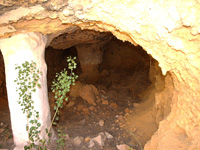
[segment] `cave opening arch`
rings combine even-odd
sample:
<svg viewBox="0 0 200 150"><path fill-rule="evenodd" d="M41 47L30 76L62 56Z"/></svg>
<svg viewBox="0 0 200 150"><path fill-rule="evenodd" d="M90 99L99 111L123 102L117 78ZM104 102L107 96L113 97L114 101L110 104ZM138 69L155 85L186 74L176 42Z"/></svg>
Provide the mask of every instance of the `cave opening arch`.
<svg viewBox="0 0 200 150"><path fill-rule="evenodd" d="M171 2L164 2L160 1L151 3L140 1L128 2L124 3L117 1L118 3L107 1L74 1L70 0L61 6L57 1L41 2L34 2L24 6L23 13L15 13L23 10L20 6L20 2L4 4L1 15L1 38L7 38L22 32L37 32L48 36L47 46L51 40L67 30L67 26L77 25L82 29L92 29L100 31L110 31L118 38L122 40L141 45L151 56L157 60L163 74L166 75L165 82L165 88L157 91L154 96L156 104L153 110L157 115L157 120L161 120L158 131L154 134L150 142L146 144L145 149L162 149L160 148L176 149L180 147L187 149L199 149L199 136L198 123L200 118L198 114L200 105L197 97L199 97L199 58L199 44L199 40L198 4L195 0L191 1L189 6L187 0L180 8L178 2L172 5ZM169 105L164 99L162 105L159 100L163 98L170 98L173 103L169 106L172 108L170 114L165 116L170 110L166 109L163 113L158 110L162 109ZM185 14L191 14L191 10L194 10L193 18L195 18L195 22L191 22L190 15ZM188 8L183 11L184 7ZM2 50L2 42L0 45ZM107 6L102 8L102 5ZM13 14L18 14L17 16Z"/></svg>
<svg viewBox="0 0 200 150"><path fill-rule="evenodd" d="M110 94L112 101L108 101L109 104L113 102L113 99L118 99L117 104L119 105L125 103L135 103L136 106L138 102L142 104L137 109L138 112L136 114L134 108L130 108L134 111L130 117L126 127L133 131L137 128L140 135L140 139L143 146L144 146L158 128L158 124L170 111L170 102L167 98L161 102L161 106L157 105L157 112L152 110L155 106L155 100L154 96L155 92L162 91L165 85L165 78L162 73L157 61L150 56L139 46L135 46L128 42L121 41L108 32L100 32L92 30L76 30L75 32L63 33L53 39L49 46L48 51L49 47L55 53L51 56L56 56L55 52L64 53L59 51L70 51L74 55L72 51L76 52L76 56L79 61L79 74L78 85L74 88L72 88L73 92L70 96L71 96L70 102L66 104L65 114L62 119L65 123L60 123L65 125L67 119L74 117L68 115L73 111L80 113L86 114L90 111L93 112L93 110L87 109L93 106L92 101L89 106L84 106L83 99L87 101L83 94L79 90L85 89L86 85L92 85L99 91L107 91L104 93ZM138 89L146 92L141 96L142 100L137 96L139 95L134 95L134 91ZM130 83L135 81L134 78L140 80L140 83L133 83L134 85ZM46 57L47 66L53 59L53 57L49 60ZM122 112L126 111L129 112L129 109L123 108ZM66 62L59 58L55 61L59 60L65 64ZM138 116L134 119L130 119L133 115ZM107 100L103 99L102 103L107 103ZM139 123L135 123L135 127L133 122L138 122L137 120L142 121ZM135 145L139 144L133 138ZM59 68L59 64L53 67L55 68ZM99 99L95 99L95 106L96 104ZM102 96L101 93L94 96ZM127 100L121 100L127 96ZM141 82L141 80L145 80L145 82ZM115 86L113 82L117 82ZM113 83L113 87L109 85ZM123 86L127 83L127 87ZM83 92L91 92L87 90ZM71 109L70 113L67 109ZM74 132L78 132L77 128ZM75 120L70 120L71 123ZM149 120L148 123L144 121ZM117 81L121 79L121 82ZM121 95L117 94L121 92ZM165 106L165 109L161 108ZM68 57L71 53L69 52ZM128 93L129 96L125 95ZM81 99L76 97L81 97ZM76 98L78 99L76 103ZM84 120L83 118L79 120Z"/></svg>

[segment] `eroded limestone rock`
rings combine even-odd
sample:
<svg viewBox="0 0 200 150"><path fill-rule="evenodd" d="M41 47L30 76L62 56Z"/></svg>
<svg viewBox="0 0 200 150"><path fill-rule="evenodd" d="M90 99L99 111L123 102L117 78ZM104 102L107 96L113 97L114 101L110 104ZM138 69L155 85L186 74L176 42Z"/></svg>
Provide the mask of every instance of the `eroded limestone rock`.
<svg viewBox="0 0 200 150"><path fill-rule="evenodd" d="M136 45L140 45L154 58L158 61L164 76L170 71L171 77L165 80L165 86L172 86L174 90L167 88L162 92L156 96L157 107L160 109L166 104L167 106L169 102L160 102L158 99L162 97L162 93L165 95L169 92L170 97L171 109L164 113L165 116L159 124L159 129L153 136L150 142L145 146L145 150L158 150L163 149L167 150L188 149L186 150L200 149L200 123L200 112L199 114L200 103L199 99L200 95L200 80L199 76L200 72L200 50L200 24L199 26L200 19L199 15L200 11L200 5L198 1L194 0L182 0L168 1L156 0L151 2L138 0L132 1L124 1L118 0L114 1L94 0L68 0L66 5L61 5L55 0L51 0L54 12L48 7L48 3L37 3L37 6L28 6L25 8L20 8L18 4L9 4L10 7L3 7L0 18L0 38L5 38L24 31L29 31L40 32L49 37L50 41L59 35L66 32L69 26L75 25L83 29L89 29L99 31L109 31L118 38ZM13 80L7 73L7 80ZM23 9L23 13L19 12ZM30 4L34 5L35 3Z"/></svg>

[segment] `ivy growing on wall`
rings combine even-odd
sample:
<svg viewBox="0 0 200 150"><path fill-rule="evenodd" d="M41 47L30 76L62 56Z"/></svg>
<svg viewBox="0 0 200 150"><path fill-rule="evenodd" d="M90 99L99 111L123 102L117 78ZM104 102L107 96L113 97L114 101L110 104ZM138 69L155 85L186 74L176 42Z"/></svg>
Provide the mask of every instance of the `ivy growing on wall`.
<svg viewBox="0 0 200 150"><path fill-rule="evenodd" d="M66 97L67 94L70 90L71 85L75 85L75 80L79 77L74 73L74 69L76 69L77 65L75 61L76 57L72 58L73 57L67 57L68 68L68 72L66 68L61 71L61 72L56 74L56 79L53 81L52 86L52 91L55 95L55 100L56 98L54 109L55 109L55 113L51 123L48 129L46 129L46 134L45 139L40 139L39 135L41 132L40 128L41 124L38 120L39 120L39 111L35 110L33 97L32 96L33 93L36 92L37 88L41 88L40 79L42 75L42 73L37 67L36 63L32 61L30 62L27 61L21 65L16 65L15 69L18 70L18 76L14 82L16 82L17 86L16 90L19 94L19 98L18 103L21 107L22 112L27 115L26 116L27 120L26 131L28 132L29 144L24 147L25 150L28 149L32 149L33 147L40 150L46 150L46 144L51 141L50 140L51 135L50 131L52 127L53 124L56 125L56 121L59 120L59 108L63 108L63 103L64 101L68 101L68 97ZM59 138L56 142L58 143L57 148L57 150L64 149L65 135L62 131L63 130L58 130L58 134Z"/></svg>

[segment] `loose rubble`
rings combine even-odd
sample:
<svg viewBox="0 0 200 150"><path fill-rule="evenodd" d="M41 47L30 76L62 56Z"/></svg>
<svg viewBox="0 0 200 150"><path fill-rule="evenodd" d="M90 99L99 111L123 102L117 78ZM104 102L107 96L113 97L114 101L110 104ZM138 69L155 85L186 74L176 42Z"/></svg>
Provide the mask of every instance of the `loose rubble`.
<svg viewBox="0 0 200 150"><path fill-rule="evenodd" d="M61 111L61 121L59 125L63 130L66 134L65 141L66 139L65 145L65 149L70 150L103 150L101 149L110 150L116 150L116 148L119 150L130 150L131 147L127 145L130 143L131 137L126 131L122 129L120 124L131 111L131 107L133 107L133 104L130 105L130 102L126 105L122 107L118 102L118 101L111 98L109 96L106 92L97 88L93 85L84 85L78 81L79 86L77 86L78 90L74 89L72 95L76 98L70 97L69 102L64 104L64 108ZM0 135L5 133L5 128L7 127L4 123L0 123ZM7 143L13 142L13 138L7 139ZM49 93L50 97L54 99L51 93ZM137 148L137 142L134 147ZM131 150L140 150L132 148ZM50 106L53 107L52 102ZM57 127L53 127L56 129Z"/></svg>
<svg viewBox="0 0 200 150"><path fill-rule="evenodd" d="M66 132L68 133L71 138L66 141L66 149L71 150L103 150L101 149L110 150L116 150L116 148L120 150L126 150L125 148L129 148L128 150L132 147L128 146L129 142L130 144L131 136L127 132L120 127L124 126L120 124L131 111L132 106L133 108L133 103L128 101L126 105L122 106L114 100L110 98L108 94L104 91L97 88L93 85L82 85L82 88L79 88L80 97L76 98L78 102L74 104L74 106L70 108L74 114L68 112L71 110L66 110L66 122L64 122L62 126L66 126L67 128ZM77 124L75 121L73 126L71 126L73 120L77 120ZM137 150L137 143L135 145L136 149L132 148L131 150ZM124 144L121 143L124 142Z"/></svg>

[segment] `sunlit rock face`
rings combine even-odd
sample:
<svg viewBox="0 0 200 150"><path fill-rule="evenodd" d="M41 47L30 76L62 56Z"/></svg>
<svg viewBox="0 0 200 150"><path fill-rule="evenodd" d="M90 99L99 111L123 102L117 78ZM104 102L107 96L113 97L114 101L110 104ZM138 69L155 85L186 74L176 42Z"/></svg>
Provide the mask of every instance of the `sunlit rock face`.
<svg viewBox="0 0 200 150"><path fill-rule="evenodd" d="M199 24L200 20L200 5L198 1L194 0L190 0L180 1L182 0L168 1L156 0L151 2L143 0L127 1L117 0L113 1L95 0L70 0L66 1L54 0L44 0L36 1L31 0L25 4L19 1L15 2L8 2L1 4L0 29L0 38L3 39L22 32L39 32L48 37L47 46L50 45L54 38L64 33L69 34L74 28L87 29L104 32L110 32L118 38L124 41L128 41L135 45L141 45L153 58L157 60L162 72L166 77L163 83L159 82L161 79L156 74L156 72L150 72L156 77L150 76L151 79L156 81L156 85L158 89L155 95L155 104L153 109L157 123L159 123L159 128L152 137L150 141L145 145L145 150L158 150L162 149L169 150L189 150L200 149L200 112L199 114L200 103L199 99L200 95L200 80L199 76L200 72L199 68L200 64L200 28ZM159 90L159 85L162 86Z"/></svg>

